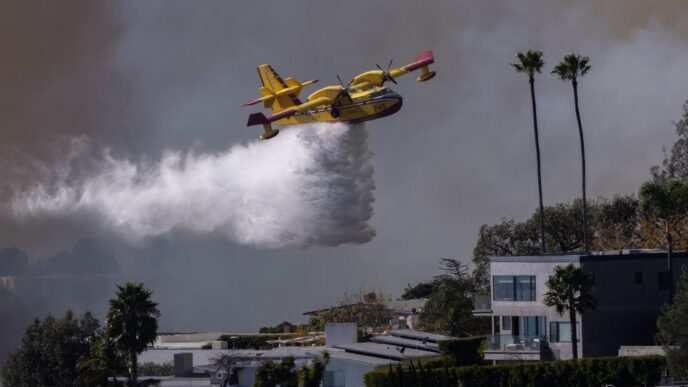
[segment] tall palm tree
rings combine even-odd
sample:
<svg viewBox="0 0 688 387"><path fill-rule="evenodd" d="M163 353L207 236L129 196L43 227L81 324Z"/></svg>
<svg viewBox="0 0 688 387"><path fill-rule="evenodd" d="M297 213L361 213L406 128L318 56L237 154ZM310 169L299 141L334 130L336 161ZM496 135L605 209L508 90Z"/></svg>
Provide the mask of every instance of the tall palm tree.
<svg viewBox="0 0 688 387"><path fill-rule="evenodd" d="M128 359L130 363L129 374L129 387L137 386L138 373L137 356L148 346L155 341L158 326L157 319L160 314L156 303L151 300L152 291L144 288L142 283L127 282L124 286L118 284L115 297L109 300L110 307L107 317L106 330L107 336L111 338L119 349L128 355Z"/></svg>
<svg viewBox="0 0 688 387"><path fill-rule="evenodd" d="M664 225L665 239L667 246L667 268L669 299L670 304L673 300L673 240L672 235L675 226L679 225L682 216L688 212L688 185L678 180L657 180L648 182L641 186L640 195L643 210L646 214L655 216Z"/></svg>
<svg viewBox="0 0 688 387"><path fill-rule="evenodd" d="M539 197L539 208L540 222L539 226L540 238L540 247L541 253L545 253L544 217L544 211L542 193L541 162L538 129L536 104L534 86L534 73L541 73L541 69L544 65L541 51L528 50L525 54L519 51L516 55L518 61L511 64L517 72L527 74L529 78L534 130L537 165L538 191Z"/></svg>
<svg viewBox="0 0 688 387"><path fill-rule="evenodd" d="M587 203L586 196L586 169L584 139L579 109L578 92L578 78L584 76L591 68L588 57L584 57L572 53L565 56L563 60L553 68L552 73L556 75L562 80L567 81L571 81L573 87L576 117L579 130L582 170L582 189L583 211L583 228L584 248L585 252L590 252L590 241L588 233Z"/></svg>
<svg viewBox="0 0 688 387"><path fill-rule="evenodd" d="M576 317L576 313L582 313L588 309L595 309L597 301L593 295L593 278L582 268L570 264L564 267L559 266L555 268L554 273L548 280L546 284L548 288L544 301L546 306L554 306L560 315L568 310L571 330L571 338L573 357L574 360L578 359L578 337Z"/></svg>

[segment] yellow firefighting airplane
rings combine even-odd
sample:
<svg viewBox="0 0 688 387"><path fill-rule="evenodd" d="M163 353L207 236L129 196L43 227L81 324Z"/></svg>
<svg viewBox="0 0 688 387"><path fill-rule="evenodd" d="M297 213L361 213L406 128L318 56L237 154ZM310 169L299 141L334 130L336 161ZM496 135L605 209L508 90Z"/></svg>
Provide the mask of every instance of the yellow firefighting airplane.
<svg viewBox="0 0 688 387"><path fill-rule="evenodd" d="M262 124L264 132L260 137L261 141L276 137L280 130L272 128L271 122L281 126L317 122L331 122L335 121L353 123L376 119L396 113L402 106L402 97L383 84L389 81L397 85L396 78L420 68L421 74L416 78L418 82L424 82L434 77L436 73L427 67L434 62L432 51L428 50L419 53L413 62L400 68L391 68L391 60L386 71L377 64L378 70L367 71L356 76L345 87L338 75L340 85L327 86L309 95L307 102L303 103L298 98L303 87L317 82L317 80L309 80L301 83L290 77L282 79L269 64L259 65L258 70L262 84L259 90L262 97L248 101L242 106L253 105L263 101L264 108L271 107L273 113L267 117L261 113L254 113L249 116L247 126Z"/></svg>

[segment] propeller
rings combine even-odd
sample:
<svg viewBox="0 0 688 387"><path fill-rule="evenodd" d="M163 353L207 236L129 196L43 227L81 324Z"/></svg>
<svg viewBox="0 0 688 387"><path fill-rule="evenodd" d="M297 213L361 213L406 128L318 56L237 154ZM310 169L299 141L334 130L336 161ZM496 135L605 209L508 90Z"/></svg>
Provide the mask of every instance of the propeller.
<svg viewBox="0 0 688 387"><path fill-rule="evenodd" d="M389 71L393 62L393 59L391 59L387 67L387 70L384 70L380 65L376 64L377 67L382 71L382 75L383 79L382 78L381 86L385 84L383 82L390 81L395 84L397 84L397 81L390 75Z"/></svg>
<svg viewBox="0 0 688 387"><path fill-rule="evenodd" d="M352 102L352 98L349 92L351 84L353 81L353 79L345 86L341 79L339 75L336 76L342 88L336 96L332 106L331 113L332 117L335 118L339 117L339 110L336 103L341 97L346 96Z"/></svg>
<svg viewBox="0 0 688 387"><path fill-rule="evenodd" d="M337 99L341 97L341 96L345 96L349 98L351 101L351 97L349 92L351 84L353 81L353 79L347 83L346 87L341 79L339 75L337 75L337 78L339 82L342 87L341 91L337 94Z"/></svg>

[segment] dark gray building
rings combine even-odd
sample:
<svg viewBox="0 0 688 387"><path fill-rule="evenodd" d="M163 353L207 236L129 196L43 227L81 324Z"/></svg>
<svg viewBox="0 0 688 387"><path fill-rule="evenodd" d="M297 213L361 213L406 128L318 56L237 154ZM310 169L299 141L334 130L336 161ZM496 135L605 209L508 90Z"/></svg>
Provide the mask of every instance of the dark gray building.
<svg viewBox="0 0 688 387"><path fill-rule="evenodd" d="M653 345L656 332L656 322L662 307L669 299L669 279L667 273L667 253L655 250L624 250L586 255L575 254L532 256L492 257L490 265L492 282L490 297L477 302L474 314L491 317L493 330L485 356L486 360L543 360L549 358L572 359L571 332L568 314L559 315L554 308L545 306L543 300L547 289L545 284L555 267L573 264L584 268L595 278L595 295L598 301L597 309L578 316L579 354L583 357L616 356L621 345ZM675 289L682 269L688 262L688 255L684 252L674 253L673 277Z"/></svg>

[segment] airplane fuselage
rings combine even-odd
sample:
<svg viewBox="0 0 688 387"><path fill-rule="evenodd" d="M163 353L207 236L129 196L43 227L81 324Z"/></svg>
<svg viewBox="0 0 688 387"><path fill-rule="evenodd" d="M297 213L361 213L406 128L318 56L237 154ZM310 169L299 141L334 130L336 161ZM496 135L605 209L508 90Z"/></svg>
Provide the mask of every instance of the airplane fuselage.
<svg viewBox="0 0 688 387"><path fill-rule="evenodd" d="M356 123L381 118L394 114L400 110L404 99L397 93L386 87L376 87L372 89L363 91L349 90L350 97L346 96L335 97L339 92L340 88L334 87L319 90L309 96L309 101L324 95L329 96L331 95L335 102L333 105L318 107L277 120L275 124L284 126L314 122L339 122Z"/></svg>

